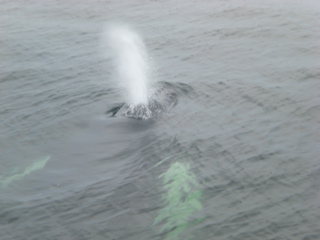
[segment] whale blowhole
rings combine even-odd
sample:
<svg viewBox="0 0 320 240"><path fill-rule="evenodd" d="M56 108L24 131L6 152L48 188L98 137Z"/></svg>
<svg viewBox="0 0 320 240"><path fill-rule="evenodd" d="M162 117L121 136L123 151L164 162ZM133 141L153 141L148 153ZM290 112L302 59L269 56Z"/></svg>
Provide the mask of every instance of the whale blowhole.
<svg viewBox="0 0 320 240"><path fill-rule="evenodd" d="M178 103L180 98L185 96L192 92L193 90L189 85L182 83L157 82L151 91L148 101L147 105L145 104L131 105L127 103L119 103L112 106L106 113L111 117L125 117L137 119L144 119L144 120L157 118L164 114L172 112L174 108Z"/></svg>

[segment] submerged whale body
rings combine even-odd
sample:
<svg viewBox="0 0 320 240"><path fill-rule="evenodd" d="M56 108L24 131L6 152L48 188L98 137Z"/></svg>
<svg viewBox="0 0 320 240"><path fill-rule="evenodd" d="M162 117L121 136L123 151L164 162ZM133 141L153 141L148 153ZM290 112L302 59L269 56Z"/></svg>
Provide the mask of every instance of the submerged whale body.
<svg viewBox="0 0 320 240"><path fill-rule="evenodd" d="M113 117L123 116L125 117L137 119L149 119L156 118L163 114L168 112L177 105L178 101L178 95L185 94L190 91L191 87L185 84L178 83L174 85L166 82L161 82L159 86L154 89L150 96L147 104L142 104L132 105L125 103L119 104L108 111L107 110L107 114L109 114Z"/></svg>
<svg viewBox="0 0 320 240"><path fill-rule="evenodd" d="M140 104L132 106L130 105L125 104L120 110L120 114L126 117L138 119L146 119L155 118L162 114L162 113L167 112L177 104L177 96L173 93L169 93L171 94L168 94L162 98L151 98L148 103L149 104Z"/></svg>

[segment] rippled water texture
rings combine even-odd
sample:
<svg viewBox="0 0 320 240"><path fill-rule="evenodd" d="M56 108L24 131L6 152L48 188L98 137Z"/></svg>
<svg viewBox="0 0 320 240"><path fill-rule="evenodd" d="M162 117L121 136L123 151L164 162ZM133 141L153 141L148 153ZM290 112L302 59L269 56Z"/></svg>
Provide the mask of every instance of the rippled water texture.
<svg viewBox="0 0 320 240"><path fill-rule="evenodd" d="M258 1L251 0L181 1L75 1L71 0L23 1L0 0L0 240L98 240L102 239L159 240L179 239L290 240L320 240L320 163L319 159L320 79L320 33L319 29L320 7L317 0L297 1L282 0ZM155 119L144 121L117 116L111 117L106 112L124 102L122 90L118 87L117 68L101 41L104 25L113 23L129 24L144 40L151 65L150 79L153 83L162 82L177 96L175 106Z"/></svg>

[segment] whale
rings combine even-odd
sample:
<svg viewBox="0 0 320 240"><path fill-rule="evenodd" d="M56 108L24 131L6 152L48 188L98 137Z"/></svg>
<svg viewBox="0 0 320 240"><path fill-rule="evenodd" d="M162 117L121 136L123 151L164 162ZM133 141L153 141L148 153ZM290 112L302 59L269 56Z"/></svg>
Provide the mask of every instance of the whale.
<svg viewBox="0 0 320 240"><path fill-rule="evenodd" d="M106 112L110 117L125 117L129 118L146 120L150 119L154 119L159 117L166 113L172 112L174 108L178 103L179 98L187 94L193 90L189 85L182 83L178 83L158 82L154 88L153 88L146 104L143 103L134 105L127 103L120 103L116 104L112 107Z"/></svg>

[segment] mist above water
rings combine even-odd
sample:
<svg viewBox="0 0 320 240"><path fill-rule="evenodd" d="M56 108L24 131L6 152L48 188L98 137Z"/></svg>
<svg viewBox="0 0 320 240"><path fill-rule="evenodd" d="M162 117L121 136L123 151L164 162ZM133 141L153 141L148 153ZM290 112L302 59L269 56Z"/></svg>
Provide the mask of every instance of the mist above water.
<svg viewBox="0 0 320 240"><path fill-rule="evenodd" d="M155 88L151 89L149 76L150 68L148 64L148 59L145 45L139 35L129 28L121 26L114 26L107 29L107 34L110 50L113 54L113 57L117 74L116 79L120 86L124 91L124 104L109 111L114 115L118 114L126 117L138 119L149 119L157 116L166 111L176 103L176 98L175 94L164 86L158 86Z"/></svg>
<svg viewBox="0 0 320 240"><path fill-rule="evenodd" d="M149 89L148 76L149 67L147 61L147 55L145 46L140 36L130 29L126 27L122 26L113 26L108 29L108 34L110 45L114 52L114 58L117 70L117 76L119 80L121 86L125 91L125 97L126 101L129 106L146 105L148 104Z"/></svg>
<svg viewBox="0 0 320 240"><path fill-rule="evenodd" d="M117 73L117 82L119 82L124 91L124 97L125 103L108 111L113 116L116 114L131 118L140 119L147 119L154 118L171 109L177 102L177 95L169 84L163 83L153 84L152 88L149 80L150 70L148 63L146 48L140 36L133 31L126 27L120 26L114 26L107 29L107 41L110 42L109 46L114 55L113 58L115 62Z"/></svg>

